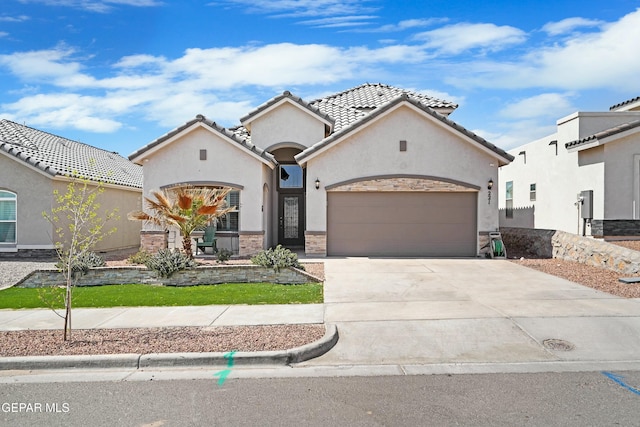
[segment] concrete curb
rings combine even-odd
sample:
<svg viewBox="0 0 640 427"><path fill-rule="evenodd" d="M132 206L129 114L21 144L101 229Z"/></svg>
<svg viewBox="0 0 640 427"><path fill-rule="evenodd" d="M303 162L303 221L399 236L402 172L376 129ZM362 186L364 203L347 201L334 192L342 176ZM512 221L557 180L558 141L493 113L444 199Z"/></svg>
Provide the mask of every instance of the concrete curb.
<svg viewBox="0 0 640 427"><path fill-rule="evenodd" d="M141 354L89 355L65 356L36 356L0 358L0 370L20 370L75 369L116 368L137 369L181 366L188 367L202 366L223 367L230 366L229 352L211 352L209 353L163 353ZM238 352L233 354L233 366L283 366L308 360L319 356L329 351L337 342L339 337L336 325L332 324L325 324L326 333L322 338L312 343L288 350L252 352Z"/></svg>

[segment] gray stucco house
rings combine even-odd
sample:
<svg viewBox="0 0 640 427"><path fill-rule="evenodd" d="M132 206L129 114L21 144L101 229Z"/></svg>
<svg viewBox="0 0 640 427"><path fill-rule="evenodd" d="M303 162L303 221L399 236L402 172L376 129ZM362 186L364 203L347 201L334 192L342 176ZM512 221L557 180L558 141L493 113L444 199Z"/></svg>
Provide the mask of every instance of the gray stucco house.
<svg viewBox="0 0 640 427"><path fill-rule="evenodd" d="M139 246L140 224L127 220L126 213L141 207L142 179L142 168L116 153L100 149L7 120L0 120L0 257L49 255L53 253L55 237L53 226L42 217L42 212L50 210L54 204L53 193L55 189L64 194L72 176L82 176L96 182L102 182L105 189L99 200L104 209L119 208L120 220L113 224L118 230L99 243L95 250L105 251Z"/></svg>
<svg viewBox="0 0 640 427"><path fill-rule="evenodd" d="M500 192L501 226L534 228L558 230L608 239L625 238L640 238L640 96L612 106L605 112L577 112L558 120L556 133L508 151L516 158L513 162L500 168L500 180L504 190Z"/></svg>
<svg viewBox="0 0 640 427"><path fill-rule="evenodd" d="M491 198L489 187L498 181L498 167L511 162L512 156L447 118L458 105L419 93L381 84L364 84L348 90L308 102L287 91L273 98L241 118L239 126L228 129L201 115L132 153L128 158L144 168L144 195L154 190L182 185L233 187L228 203L238 208L217 225L218 248L225 247L245 256L277 244L300 249L313 256L476 256L488 239L488 233L498 228L497 198ZM142 246L153 247L166 233L145 227L142 232ZM169 245L180 244L175 232L169 233Z"/></svg>

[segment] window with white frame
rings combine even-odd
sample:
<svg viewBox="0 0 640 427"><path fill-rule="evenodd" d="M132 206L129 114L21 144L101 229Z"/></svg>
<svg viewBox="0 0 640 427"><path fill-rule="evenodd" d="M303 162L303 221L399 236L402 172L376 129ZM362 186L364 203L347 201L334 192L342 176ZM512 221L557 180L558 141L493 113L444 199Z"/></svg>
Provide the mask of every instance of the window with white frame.
<svg viewBox="0 0 640 427"><path fill-rule="evenodd" d="M513 181L509 181L507 182L506 183L505 195L506 203L506 208L505 212L506 218L513 218Z"/></svg>
<svg viewBox="0 0 640 427"><path fill-rule="evenodd" d="M17 194L8 191L0 190L0 244L16 244L17 207Z"/></svg>
<svg viewBox="0 0 640 427"><path fill-rule="evenodd" d="M530 184L530 201L536 201L536 184L534 183L535 184Z"/></svg>
<svg viewBox="0 0 640 427"><path fill-rule="evenodd" d="M227 194L225 199L226 205L230 207L235 207L232 211L218 218L217 231L233 231L237 232L239 229L239 212L240 204L239 199L240 191L236 190L232 190Z"/></svg>

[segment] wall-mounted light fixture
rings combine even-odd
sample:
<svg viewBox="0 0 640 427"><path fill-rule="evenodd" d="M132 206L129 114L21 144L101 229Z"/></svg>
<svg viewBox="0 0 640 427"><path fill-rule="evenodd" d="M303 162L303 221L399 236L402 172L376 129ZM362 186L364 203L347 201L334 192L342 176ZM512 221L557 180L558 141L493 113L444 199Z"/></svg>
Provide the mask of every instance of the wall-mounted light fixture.
<svg viewBox="0 0 640 427"><path fill-rule="evenodd" d="M315 188L318 189L320 188L320 182L318 178L315 181Z"/></svg>
<svg viewBox="0 0 640 427"><path fill-rule="evenodd" d="M494 183L491 177L488 182L487 188L489 189L487 190L491 190L493 186Z"/></svg>
<svg viewBox="0 0 640 427"><path fill-rule="evenodd" d="M550 141L548 145L550 146L554 145L555 147L555 153L557 156L558 152L558 141L556 140Z"/></svg>
<svg viewBox="0 0 640 427"><path fill-rule="evenodd" d="M524 164L526 164L526 151L523 151L519 152L519 155L522 155L524 158Z"/></svg>

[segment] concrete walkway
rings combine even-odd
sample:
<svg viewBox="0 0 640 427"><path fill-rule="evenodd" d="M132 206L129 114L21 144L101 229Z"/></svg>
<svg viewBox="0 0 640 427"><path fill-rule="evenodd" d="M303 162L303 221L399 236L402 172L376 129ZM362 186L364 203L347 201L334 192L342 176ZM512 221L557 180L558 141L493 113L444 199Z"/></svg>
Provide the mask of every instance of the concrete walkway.
<svg viewBox="0 0 640 427"><path fill-rule="evenodd" d="M526 363L614 361L640 361L640 300L623 299L502 260L462 259L328 259L325 265L325 321L337 324L340 335L340 341L329 353L306 362L302 366L392 365L405 366L410 365L484 363Z"/></svg>
<svg viewBox="0 0 640 427"><path fill-rule="evenodd" d="M74 329L117 328L137 328L183 326L228 326L323 323L323 304L310 304L306 305L222 305L179 307L150 307L90 308L73 308L72 319ZM47 329L63 329L63 320L49 309L31 309L29 310L0 310L0 330Z"/></svg>

